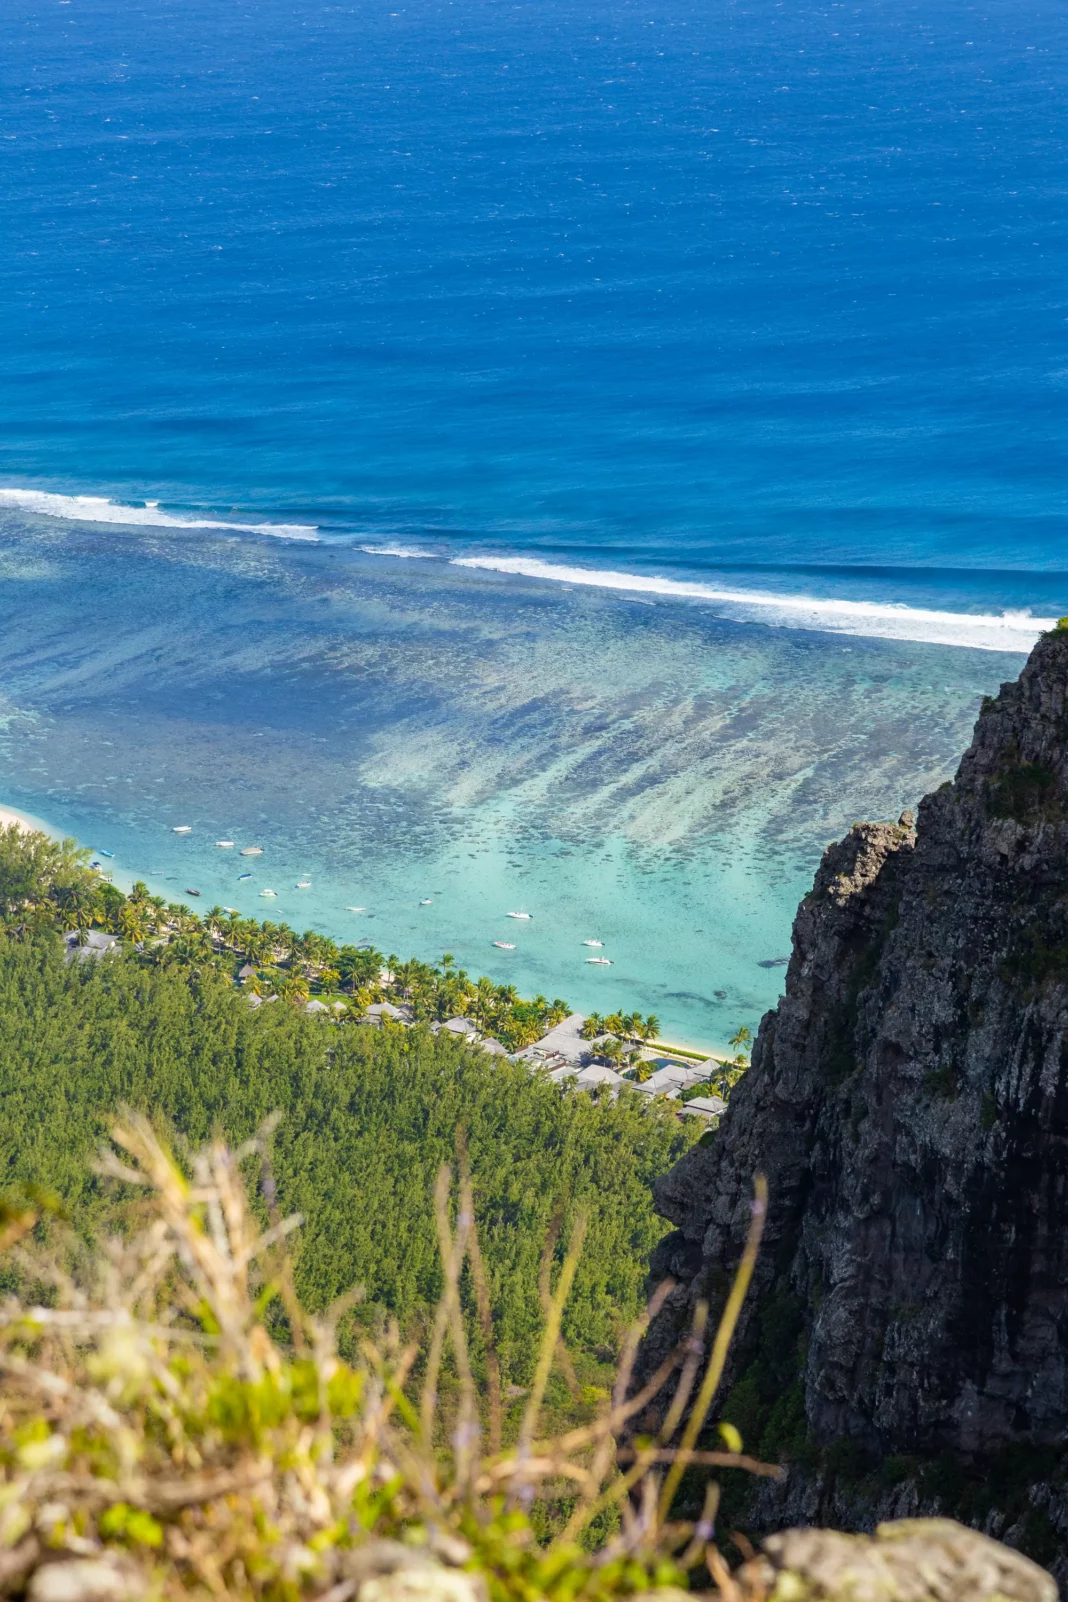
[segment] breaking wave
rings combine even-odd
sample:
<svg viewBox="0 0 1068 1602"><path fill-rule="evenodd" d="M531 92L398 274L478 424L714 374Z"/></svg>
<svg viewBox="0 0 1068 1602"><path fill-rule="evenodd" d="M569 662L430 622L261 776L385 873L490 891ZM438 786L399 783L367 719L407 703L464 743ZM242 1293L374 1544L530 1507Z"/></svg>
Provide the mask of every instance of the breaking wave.
<svg viewBox="0 0 1068 1602"><path fill-rule="evenodd" d="M158 502L147 502L142 506L132 506L112 501L104 497L82 495L72 496L21 488L0 489L0 507L10 507L41 515L70 521L181 529L213 529L261 534L284 539L314 540L318 538L318 526L275 523L247 523L176 515L162 510Z"/></svg>
<svg viewBox="0 0 1068 1602"><path fill-rule="evenodd" d="M453 565L616 591L714 602L723 615L743 621L761 621L778 626L841 634L1007 652L1028 653L1041 633L1053 627L1056 619L1035 617L1026 611L978 614L937 610L892 603L836 598L821 598L723 586L615 571L588 569L523 557L468 556L451 558Z"/></svg>

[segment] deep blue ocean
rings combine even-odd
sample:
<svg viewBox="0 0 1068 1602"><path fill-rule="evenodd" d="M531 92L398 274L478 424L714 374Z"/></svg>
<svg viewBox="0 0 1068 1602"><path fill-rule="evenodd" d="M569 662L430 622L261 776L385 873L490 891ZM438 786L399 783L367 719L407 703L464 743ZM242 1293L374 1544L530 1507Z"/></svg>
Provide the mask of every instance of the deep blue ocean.
<svg viewBox="0 0 1068 1602"><path fill-rule="evenodd" d="M827 842L860 816L892 816L952 771L983 695L1017 672L1040 626L1068 609L1068 251L1068 12L1046 1L833 4L440 0L396 7L271 0L7 0L0 17L0 799L114 854L115 875L424 957L452 949L470 969L590 1006L654 1009L674 1035L713 1043L775 1001L794 908ZM252 880L217 838L264 845ZM589 966L583 938L601 938L612 967Z"/></svg>

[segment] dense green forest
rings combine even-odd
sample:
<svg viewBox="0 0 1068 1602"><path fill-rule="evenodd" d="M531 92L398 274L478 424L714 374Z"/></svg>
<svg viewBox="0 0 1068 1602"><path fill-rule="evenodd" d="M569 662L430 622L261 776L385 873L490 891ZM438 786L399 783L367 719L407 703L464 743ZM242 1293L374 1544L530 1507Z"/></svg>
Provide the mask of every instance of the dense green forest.
<svg viewBox="0 0 1068 1602"><path fill-rule="evenodd" d="M92 1177L91 1158L121 1104L143 1110L182 1140L197 1144L215 1132L239 1142L276 1111L282 1115L273 1138L273 1172L280 1208L305 1215L295 1249L296 1289L307 1306L319 1309L357 1283L366 1289L360 1317L373 1321L388 1313L416 1334L442 1290L430 1197L439 1165L455 1160L457 1131L466 1136L502 1368L511 1384L527 1380L542 1319L539 1268L544 1243L559 1212L561 1252L577 1209L591 1214L585 1249L567 1312L564 1336L580 1352L614 1348L620 1329L639 1311L648 1256L665 1227L653 1214L648 1187L698 1135L669 1110L627 1092L615 1101L561 1094L545 1077L418 1024L413 1027L344 1025L286 1004L253 1008L226 966L188 956L165 961L130 944L97 960L69 960L60 933L102 893L80 859L5 837L0 858L0 1186L28 1182L55 1189L77 1230L100 1232L115 1205L114 1189Z"/></svg>

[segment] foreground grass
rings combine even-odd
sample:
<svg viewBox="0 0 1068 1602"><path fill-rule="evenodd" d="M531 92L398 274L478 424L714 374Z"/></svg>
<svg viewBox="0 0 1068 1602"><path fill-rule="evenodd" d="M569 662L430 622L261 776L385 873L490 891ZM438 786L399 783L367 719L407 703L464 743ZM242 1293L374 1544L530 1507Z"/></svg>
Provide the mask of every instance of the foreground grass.
<svg viewBox="0 0 1068 1602"><path fill-rule="evenodd" d="M194 1155L185 1173L144 1118L127 1116L100 1166L113 1182L141 1196L137 1228L94 1252L39 1222L39 1208L8 1209L3 1239L25 1291L0 1312L0 1574L8 1592L34 1587L42 1565L94 1563L117 1596L261 1598L271 1602L353 1597L369 1551L420 1549L479 1579L497 1602L615 1597L675 1583L702 1562L726 1572L709 1538L717 1491L710 1485L699 1525L671 1522L673 1493L686 1464L763 1469L732 1452L698 1453L693 1447L712 1400L758 1244L760 1209L721 1331L705 1353L703 1310L692 1337L641 1394L628 1399L631 1365L646 1317L627 1334L615 1385L589 1423L547 1439L541 1411L552 1368L568 1362L560 1344L563 1313L581 1258L586 1218L578 1214L555 1280L546 1257L543 1326L515 1445L502 1445L504 1400L470 1177L462 1166L457 1195L448 1168L438 1173L433 1214L444 1288L424 1347L400 1341L396 1327L360 1339L348 1363L338 1353L337 1330L358 1292L313 1319L298 1305L284 1243L298 1224L274 1209L262 1135L234 1153L217 1140ZM641 1441L618 1463L613 1435L681 1367L678 1390L657 1441ZM472 1300L488 1357L486 1383L478 1385L471 1360L466 1301ZM271 1215L264 1228L248 1204L242 1164L256 1169ZM616 1530L592 1552L587 1534L608 1512ZM566 1504L566 1516L548 1531L538 1510ZM446 1359L454 1376L452 1406L440 1406Z"/></svg>

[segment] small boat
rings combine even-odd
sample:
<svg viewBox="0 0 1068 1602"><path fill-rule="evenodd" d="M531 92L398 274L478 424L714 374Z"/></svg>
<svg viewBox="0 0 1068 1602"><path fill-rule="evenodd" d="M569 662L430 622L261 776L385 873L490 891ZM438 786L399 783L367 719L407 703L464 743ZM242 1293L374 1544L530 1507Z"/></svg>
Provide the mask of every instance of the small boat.
<svg viewBox="0 0 1068 1602"><path fill-rule="evenodd" d="M185 894L198 898L202 893L197 889L186 887Z"/></svg>
<svg viewBox="0 0 1068 1602"><path fill-rule="evenodd" d="M109 858L109 859L114 857L114 853L98 847L98 856Z"/></svg>
<svg viewBox="0 0 1068 1602"><path fill-rule="evenodd" d="M498 948L504 950L515 950L516 948L515 944L498 940L493 942L493 945Z"/></svg>
<svg viewBox="0 0 1068 1602"><path fill-rule="evenodd" d="M299 890L305 890L311 887L311 880L304 879L297 882L295 887Z"/></svg>
<svg viewBox="0 0 1068 1602"><path fill-rule="evenodd" d="M232 915L239 916L239 909L227 906L223 906L223 911Z"/></svg>
<svg viewBox="0 0 1068 1602"><path fill-rule="evenodd" d="M177 834L188 834L191 830L191 826L175 826L172 831Z"/></svg>
<svg viewBox="0 0 1068 1602"><path fill-rule="evenodd" d="M432 904L432 898L422 898L419 905L428 905Z"/></svg>
<svg viewBox="0 0 1068 1602"><path fill-rule="evenodd" d="M266 888L259 893L261 897L272 898L276 896L276 892L272 889Z"/></svg>
<svg viewBox="0 0 1068 1602"><path fill-rule="evenodd" d="M582 940L582 944L587 947L592 947L599 948L603 947L604 942L594 939Z"/></svg>
<svg viewBox="0 0 1068 1602"><path fill-rule="evenodd" d="M263 854L263 848L256 846L251 846L241 849L240 853L243 857L258 856Z"/></svg>
<svg viewBox="0 0 1068 1602"><path fill-rule="evenodd" d="M90 864L90 869L96 869L101 867L101 863L97 860L93 860Z"/></svg>
<svg viewBox="0 0 1068 1602"><path fill-rule="evenodd" d="M238 882L246 881L252 878L252 873L244 873L238 876Z"/></svg>
<svg viewBox="0 0 1068 1602"><path fill-rule="evenodd" d="M229 840L219 840L215 842L216 848L225 849L232 849L234 846L234 842Z"/></svg>
<svg viewBox="0 0 1068 1602"><path fill-rule="evenodd" d="M532 916L529 912L521 911L509 911L506 915L513 919L530 921Z"/></svg>
<svg viewBox="0 0 1068 1602"><path fill-rule="evenodd" d="M353 913L358 913L366 911L366 908L362 906L349 906L344 909Z"/></svg>
<svg viewBox="0 0 1068 1602"><path fill-rule="evenodd" d="M612 965L611 959L607 959L602 957L593 957L585 959L588 964L601 965Z"/></svg>

